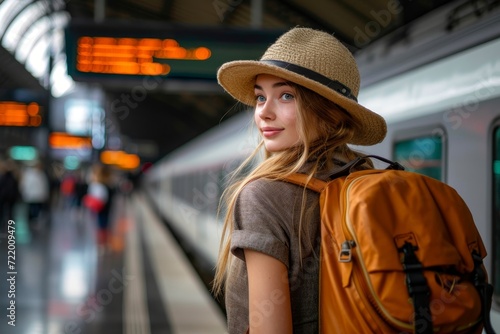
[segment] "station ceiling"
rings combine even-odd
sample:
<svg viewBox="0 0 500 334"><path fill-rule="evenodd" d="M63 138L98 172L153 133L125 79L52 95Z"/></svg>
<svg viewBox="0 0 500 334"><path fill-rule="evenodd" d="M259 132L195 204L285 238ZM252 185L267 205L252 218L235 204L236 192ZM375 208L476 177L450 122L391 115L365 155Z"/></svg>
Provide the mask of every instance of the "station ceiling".
<svg viewBox="0 0 500 334"><path fill-rule="evenodd" d="M259 1L240 0L65 0L65 9L73 20L92 22L127 22L131 27L164 24L179 24L196 27L210 27L286 30L295 26L305 26L319 29L335 34L353 53L385 35L394 31L415 19L451 1L447 0L266 0ZM235 113L235 101L222 92L215 82L199 82L193 81L180 84L166 85L161 89L149 91L146 98L128 112L126 117L115 117L121 134L132 142L145 142L154 143L158 149L158 157L162 156ZM16 70L15 59L4 50L0 48L0 89L25 88L39 88L35 80L25 72ZM107 93L109 102L118 99L124 94L131 91L124 80L112 80L98 83Z"/></svg>

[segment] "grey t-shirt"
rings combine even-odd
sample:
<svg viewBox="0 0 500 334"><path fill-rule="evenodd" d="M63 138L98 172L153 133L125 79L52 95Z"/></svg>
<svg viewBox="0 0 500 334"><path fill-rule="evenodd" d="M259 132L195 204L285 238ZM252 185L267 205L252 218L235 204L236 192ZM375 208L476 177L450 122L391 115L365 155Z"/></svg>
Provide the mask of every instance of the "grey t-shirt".
<svg viewBox="0 0 500 334"><path fill-rule="evenodd" d="M306 214L304 218L303 229L299 241L299 226L303 188L286 182L258 179L245 186L236 203L234 215L234 229L231 242L231 251L236 257L229 272L226 290L226 306L228 318L228 329L230 334L244 334L248 327L248 285L246 268L243 249L252 249L269 255L283 262L288 268L294 334L303 333L318 333L319 254L320 234L319 197L317 193L307 189ZM280 296L271 296L267 302L259 306L260 313L254 315L256 319L270 315L273 309L280 301Z"/></svg>

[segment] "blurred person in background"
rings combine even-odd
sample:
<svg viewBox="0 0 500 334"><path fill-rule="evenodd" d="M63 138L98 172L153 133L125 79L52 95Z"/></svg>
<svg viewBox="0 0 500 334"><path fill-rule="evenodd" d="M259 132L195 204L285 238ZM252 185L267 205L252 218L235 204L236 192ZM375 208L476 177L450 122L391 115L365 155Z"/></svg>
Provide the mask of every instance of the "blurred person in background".
<svg viewBox="0 0 500 334"><path fill-rule="evenodd" d="M64 207L71 209L71 216L75 221L82 222L84 221L84 217L85 211L83 207L83 200L88 191L88 185L90 181L87 175L87 169L82 167L80 169L73 171L65 177L64 181L61 185L60 189L64 199Z"/></svg>
<svg viewBox="0 0 500 334"><path fill-rule="evenodd" d="M20 188L22 199L28 206L28 220L31 227L38 228L42 218L48 218L43 216L43 215L47 213L47 206L50 196L50 185L48 177L43 168L43 162L38 161L32 166L27 166L22 173L20 181Z"/></svg>
<svg viewBox="0 0 500 334"><path fill-rule="evenodd" d="M60 184L60 192L62 200L62 204L64 208L69 208L73 207L76 203L76 183L77 179L73 172L74 171L67 171L64 176Z"/></svg>
<svg viewBox="0 0 500 334"><path fill-rule="evenodd" d="M16 168L15 163L11 160L0 160L0 233L4 233L6 224L8 220L14 220L13 214L14 208L15 203L18 201L20 194L19 190L18 175L16 175Z"/></svg>
<svg viewBox="0 0 500 334"><path fill-rule="evenodd" d="M87 193L88 189L88 185L86 175L86 171L85 169L81 169L76 173L75 188L74 192L75 194L75 204L77 208L80 208L82 204L83 198Z"/></svg>
<svg viewBox="0 0 500 334"><path fill-rule="evenodd" d="M98 164L92 167L91 180L88 186L87 194L83 197L83 203L88 209L96 214L97 218L97 242L100 249L102 251L106 250L108 243L108 239L110 220L110 214L112 203L114 190L113 185L113 174L111 168L106 165Z"/></svg>

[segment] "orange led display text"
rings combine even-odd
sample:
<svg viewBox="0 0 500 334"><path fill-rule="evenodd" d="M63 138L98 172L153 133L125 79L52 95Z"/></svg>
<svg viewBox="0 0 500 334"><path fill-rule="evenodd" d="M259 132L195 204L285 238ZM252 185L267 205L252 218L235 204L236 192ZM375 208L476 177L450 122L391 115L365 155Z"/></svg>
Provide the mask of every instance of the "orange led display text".
<svg viewBox="0 0 500 334"><path fill-rule="evenodd" d="M77 42L77 46L76 67L79 72L85 72L130 75L167 75L170 71L170 66L165 63L154 60L180 60L201 61L206 60L211 57L211 50L202 46L195 48L183 48L175 39L133 38L95 37L84 36L79 38Z"/></svg>
<svg viewBox="0 0 500 334"><path fill-rule="evenodd" d="M39 104L34 102L28 103L24 103L8 101L0 101L0 126L26 126L37 127L41 125L42 119L40 112L40 108Z"/></svg>
<svg viewBox="0 0 500 334"><path fill-rule="evenodd" d="M100 159L102 163L111 165L115 165L120 168L125 169L134 169L140 166L140 158L136 155L127 153L123 151L114 151L106 150L101 153Z"/></svg>
<svg viewBox="0 0 500 334"><path fill-rule="evenodd" d="M49 144L51 148L56 149L90 149L92 146L91 138L87 137L75 136L67 133L59 132L54 132L49 135Z"/></svg>

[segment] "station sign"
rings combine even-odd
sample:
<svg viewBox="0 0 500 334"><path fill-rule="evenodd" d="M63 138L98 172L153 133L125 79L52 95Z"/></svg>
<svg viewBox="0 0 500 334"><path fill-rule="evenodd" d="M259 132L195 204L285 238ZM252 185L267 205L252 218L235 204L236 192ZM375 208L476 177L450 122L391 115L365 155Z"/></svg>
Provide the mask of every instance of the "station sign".
<svg viewBox="0 0 500 334"><path fill-rule="evenodd" d="M92 140L90 137L82 136L78 136L67 133L59 132L52 132L49 136L49 142L50 148L55 149L92 149Z"/></svg>
<svg viewBox="0 0 500 334"><path fill-rule="evenodd" d="M25 103L26 102L8 101L0 101L0 126L10 126L33 127L39 127L42 123L41 108L39 104L35 102L31 102Z"/></svg>
<svg viewBox="0 0 500 334"><path fill-rule="evenodd" d="M217 70L223 63L234 60L258 60L265 50L282 34L283 30L273 30L214 28L145 23L141 24L119 23L98 23L87 21L75 21L66 30L66 49L69 73L74 80L89 81L105 78L138 78L148 76L188 79L206 79L215 80Z"/></svg>
<svg viewBox="0 0 500 334"><path fill-rule="evenodd" d="M33 146L29 146L15 145L17 146L12 146L8 151L9 157L14 160L19 161L30 161L34 160L38 157L38 153L36 148Z"/></svg>
<svg viewBox="0 0 500 334"><path fill-rule="evenodd" d="M110 150L106 150L101 152L100 157L101 162L108 165L114 165L122 169L130 170L139 167L140 163L140 159L137 155L118 150L116 151Z"/></svg>
<svg viewBox="0 0 500 334"><path fill-rule="evenodd" d="M182 47L175 39L139 38L123 38L83 36L78 38L77 43L75 65L77 71L84 73L92 73L126 75L166 75L170 73L171 67L167 62L171 60L198 61L205 61L211 57L211 51L208 47L201 46L190 48Z"/></svg>

